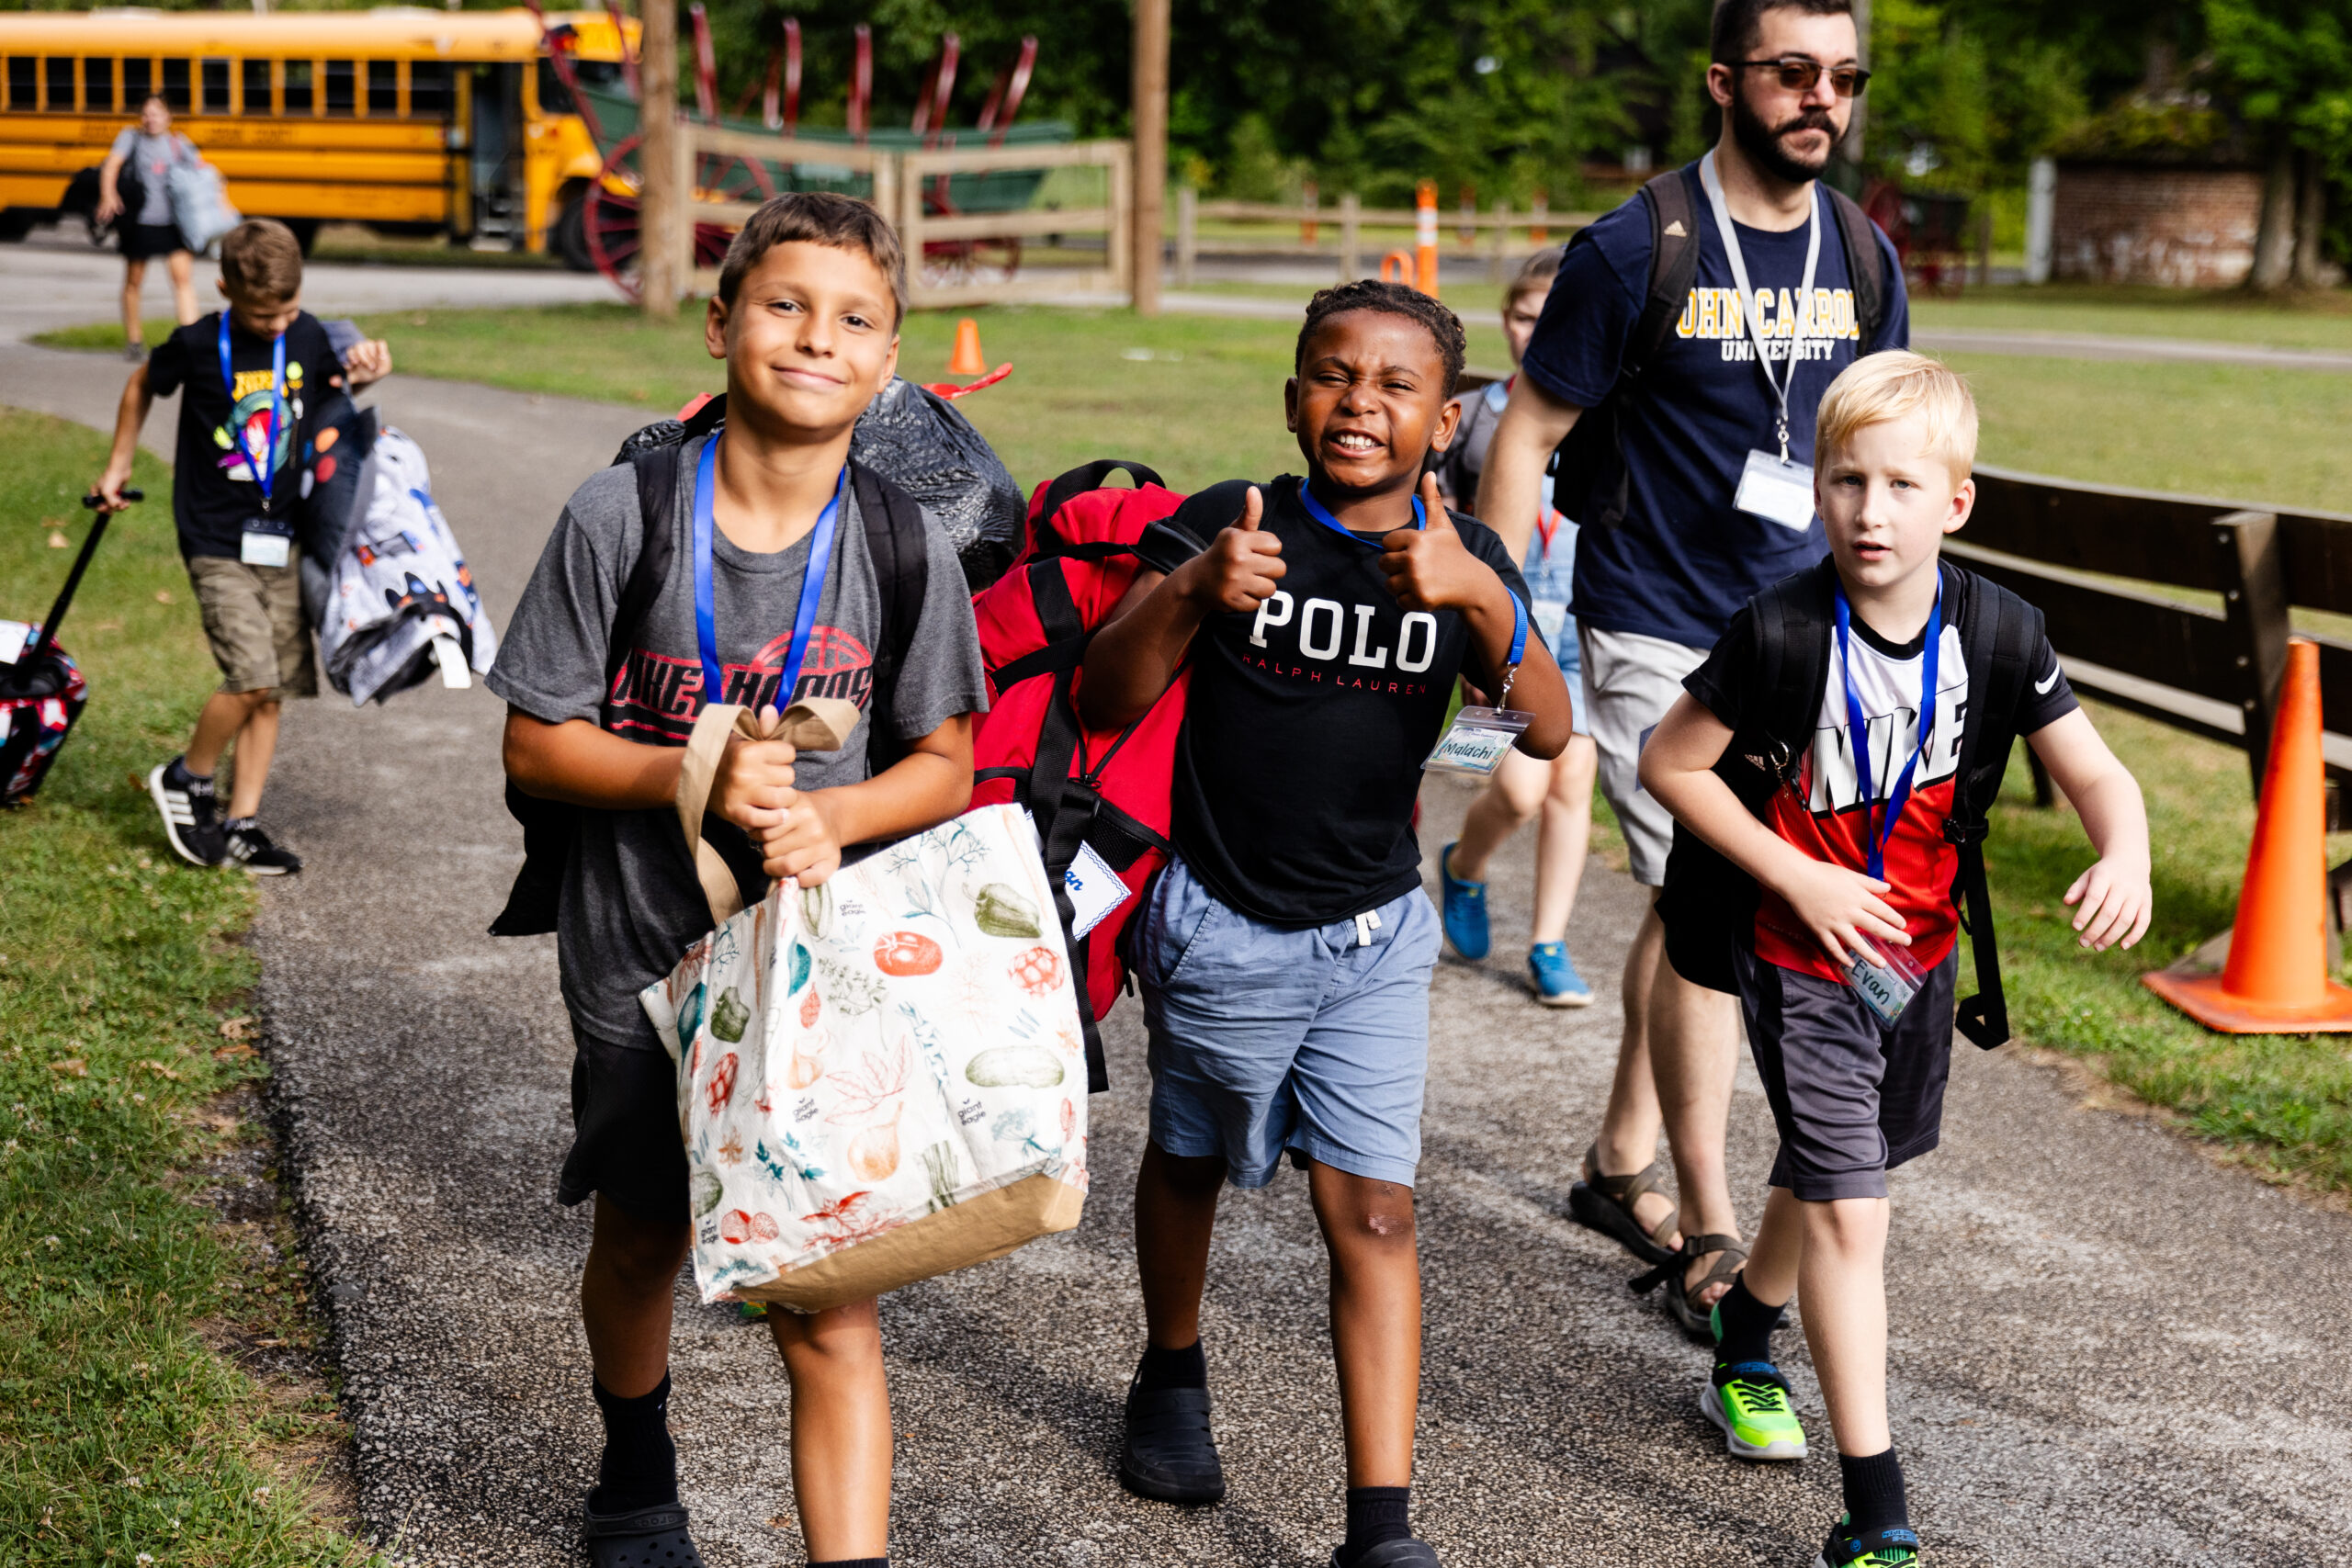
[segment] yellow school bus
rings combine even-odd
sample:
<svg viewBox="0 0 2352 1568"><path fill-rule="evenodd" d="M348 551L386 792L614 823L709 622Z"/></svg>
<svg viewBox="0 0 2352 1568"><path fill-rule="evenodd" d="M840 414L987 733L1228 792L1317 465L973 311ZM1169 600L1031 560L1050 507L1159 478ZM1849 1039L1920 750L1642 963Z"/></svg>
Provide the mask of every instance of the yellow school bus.
<svg viewBox="0 0 2352 1568"><path fill-rule="evenodd" d="M178 130L224 175L228 197L242 213L283 219L308 247L321 221L359 221L390 233L445 233L483 248L546 249L558 219L597 173L601 158L547 59L540 24L526 9L476 13L389 6L364 12L161 12L139 7L0 15L0 239L20 240L33 226L95 207L96 170L150 92L164 95ZM619 79L624 41L609 15L550 15L575 30L579 75L594 85Z"/></svg>

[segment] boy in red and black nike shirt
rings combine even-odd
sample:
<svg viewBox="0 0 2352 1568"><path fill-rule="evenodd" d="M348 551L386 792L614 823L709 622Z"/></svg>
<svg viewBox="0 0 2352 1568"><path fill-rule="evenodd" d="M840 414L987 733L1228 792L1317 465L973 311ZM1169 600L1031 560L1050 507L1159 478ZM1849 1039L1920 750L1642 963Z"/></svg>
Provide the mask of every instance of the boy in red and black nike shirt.
<svg viewBox="0 0 2352 1568"><path fill-rule="evenodd" d="M1751 927L1732 935L1729 968L1781 1139L1764 1219L1744 1274L1715 1306L1716 1365L1701 1400L1736 1458L1802 1459L1805 1443L1768 1339L1802 1281L1805 1327L1838 1445L1847 1507L1815 1568L1890 1568L1919 1558L1886 1416L1883 1259L1888 1224L1885 1170L1936 1145L1952 1031L1957 921L1951 895L1960 852L1943 832L1962 775L1964 726L2022 734L2074 805L2099 858L2065 894L2085 948L2134 944L2150 922L2150 854L2141 793L2079 708L2031 612L2014 623L2030 633L2014 714L1970 713L1990 681L1966 659L1965 617L1998 613L2000 590L1939 560L1940 537L1963 526L1973 506L1976 411L1961 378L1924 356L1894 351L1860 358L1832 382L1818 411L1815 494L1832 559L1770 593L1818 592L1821 611L1771 660L1765 656L1766 596L1744 610L1663 720L1641 759L1640 779L1686 829L1754 879L1759 893ZM1718 770L1727 752L1781 741L1764 721L1781 708L1763 671L1826 668L1826 682L1799 710L1815 716L1753 811ZM1662 904L1669 957L1681 970L1694 949L1678 949L1674 869Z"/></svg>

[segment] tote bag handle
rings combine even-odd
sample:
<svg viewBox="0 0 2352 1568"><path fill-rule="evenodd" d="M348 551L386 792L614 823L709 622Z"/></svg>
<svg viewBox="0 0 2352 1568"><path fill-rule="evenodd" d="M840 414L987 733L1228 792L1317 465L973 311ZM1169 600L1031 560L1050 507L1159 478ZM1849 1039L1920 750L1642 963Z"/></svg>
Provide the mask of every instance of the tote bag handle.
<svg viewBox="0 0 2352 1568"><path fill-rule="evenodd" d="M683 833L695 856L696 873L716 925L724 923L743 908L735 875L720 854L703 839L703 829L717 771L731 736L755 740L782 739L801 752L836 751L847 742L862 713L854 703L839 698L810 698L796 703L777 716L768 709L760 714L738 705L706 705L697 718L683 758L675 802Z"/></svg>

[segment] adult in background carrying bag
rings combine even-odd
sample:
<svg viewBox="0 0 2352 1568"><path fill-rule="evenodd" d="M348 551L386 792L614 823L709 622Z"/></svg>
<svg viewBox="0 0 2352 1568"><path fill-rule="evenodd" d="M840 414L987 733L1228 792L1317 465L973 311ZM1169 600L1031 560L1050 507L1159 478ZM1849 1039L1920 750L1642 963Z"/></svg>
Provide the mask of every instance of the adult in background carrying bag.
<svg viewBox="0 0 2352 1568"><path fill-rule="evenodd" d="M1634 879L1653 889L1663 884L1673 823L1635 773L1645 741L1742 605L1757 592L1820 558L1825 547L1809 490L1815 406L1829 380L1859 356L1907 343L1908 306L1890 243L1820 177L1868 80L1846 0L1724 0L1715 11L1706 85L1719 110L1720 136L1705 158L1663 175L1580 234L1566 253L1490 447L1476 511L1521 549L1537 515L1541 477L1563 444L1556 504L1579 523L1572 605L1581 645L1585 721L1600 751L1599 783L1623 829ZM1654 911L1630 944L1621 992L1627 1017L1611 1100L1570 1197L1574 1215L1656 1264L1690 1235L1724 1238L1687 1260L1674 1315L1696 1336L1744 1258L1723 1156L1738 1036L1732 1007L1667 964ZM1667 1196L1656 1144L1663 1129L1674 1157L1678 1205Z"/></svg>
<svg viewBox="0 0 2352 1568"><path fill-rule="evenodd" d="M140 106L138 124L119 132L99 171L97 203L92 218L94 229L114 224L125 264L121 307L128 359L145 356L140 304L147 262L157 255L166 258L177 322L184 326L197 320L199 310L193 281L193 247L176 224L169 180L174 170L201 168L200 155L187 137L174 130L169 105L161 94L151 94Z"/></svg>

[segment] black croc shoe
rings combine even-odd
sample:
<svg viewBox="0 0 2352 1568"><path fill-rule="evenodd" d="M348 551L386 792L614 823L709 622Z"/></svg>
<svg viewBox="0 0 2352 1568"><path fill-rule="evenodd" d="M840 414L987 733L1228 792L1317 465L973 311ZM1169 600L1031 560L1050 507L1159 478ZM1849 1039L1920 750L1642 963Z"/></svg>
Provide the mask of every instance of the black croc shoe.
<svg viewBox="0 0 2352 1568"><path fill-rule="evenodd" d="M707 1568L689 1534L687 1510L680 1504L669 1504L617 1515L585 1514L583 1538L591 1568Z"/></svg>
<svg viewBox="0 0 2352 1568"><path fill-rule="evenodd" d="M1383 1542L1369 1549L1357 1560L1351 1568L1441 1568L1440 1560L1431 1546L1418 1539L1405 1539ZM1340 1551L1335 1549L1331 1568L1340 1568Z"/></svg>
<svg viewBox="0 0 2352 1568"><path fill-rule="evenodd" d="M1182 1505L1205 1505L1222 1500L1227 1488L1210 1425L1211 1398L1206 1388L1148 1390L1131 1385L1125 1404L1125 1432L1118 1467L1118 1479L1126 1489L1141 1496Z"/></svg>

